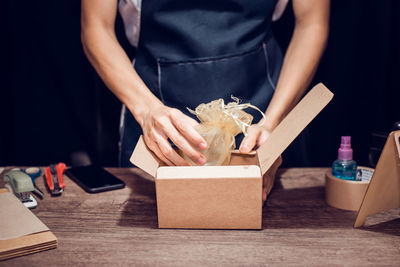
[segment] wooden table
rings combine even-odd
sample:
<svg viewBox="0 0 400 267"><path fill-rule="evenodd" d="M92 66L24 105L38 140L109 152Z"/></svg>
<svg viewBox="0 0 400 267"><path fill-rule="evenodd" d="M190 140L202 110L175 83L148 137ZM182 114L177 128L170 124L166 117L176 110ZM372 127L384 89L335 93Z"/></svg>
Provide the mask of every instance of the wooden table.
<svg viewBox="0 0 400 267"><path fill-rule="evenodd" d="M280 176L263 211L263 231L227 230L184 230L158 229L154 185L143 172L137 169L125 169L111 168L107 169L126 182L126 189L94 194L87 194L73 182L66 178L66 190L61 197L51 197L46 193L45 197L33 211L54 233L58 237L59 245L57 249L0 262L0 266L20 266L131 265L178 265L182 266L203 265L338 265L385 265L400 266L400 223L399 210L393 210L368 218L367 225L362 229L353 229L356 212L343 211L327 206L324 200L324 168L286 169L278 171ZM43 179L37 179L38 186L44 190Z"/></svg>

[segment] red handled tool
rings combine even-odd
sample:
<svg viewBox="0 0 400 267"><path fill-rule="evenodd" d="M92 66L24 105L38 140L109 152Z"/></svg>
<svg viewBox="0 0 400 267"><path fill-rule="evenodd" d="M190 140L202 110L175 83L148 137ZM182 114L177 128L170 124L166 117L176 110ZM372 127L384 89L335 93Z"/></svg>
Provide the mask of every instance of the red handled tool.
<svg viewBox="0 0 400 267"><path fill-rule="evenodd" d="M57 165L53 164L48 167L45 168L45 172L46 184L49 190L52 195L60 195L63 191L65 187L65 185L63 181L63 174L66 167L67 166L63 163L58 163Z"/></svg>

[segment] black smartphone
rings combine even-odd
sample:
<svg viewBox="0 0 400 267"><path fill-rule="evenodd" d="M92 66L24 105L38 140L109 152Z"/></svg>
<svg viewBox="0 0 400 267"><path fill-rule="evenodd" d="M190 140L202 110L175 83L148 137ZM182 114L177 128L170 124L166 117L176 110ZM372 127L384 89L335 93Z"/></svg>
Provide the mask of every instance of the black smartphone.
<svg viewBox="0 0 400 267"><path fill-rule="evenodd" d="M68 177L74 181L88 193L97 193L112 190L125 188L125 183L101 167L97 165L90 165L86 166L72 167L65 172Z"/></svg>

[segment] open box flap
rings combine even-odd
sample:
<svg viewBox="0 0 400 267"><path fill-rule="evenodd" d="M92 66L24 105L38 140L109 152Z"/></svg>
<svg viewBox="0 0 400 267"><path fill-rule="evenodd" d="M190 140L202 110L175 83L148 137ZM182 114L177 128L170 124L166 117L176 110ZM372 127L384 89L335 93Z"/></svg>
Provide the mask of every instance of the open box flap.
<svg viewBox="0 0 400 267"><path fill-rule="evenodd" d="M273 131L264 144L263 144L258 148L257 153L262 174L264 175L276 160L293 141L302 131L333 98L333 93L328 90L322 83L319 83L300 101L282 121Z"/></svg>
<svg viewBox="0 0 400 267"><path fill-rule="evenodd" d="M144 141L143 136L141 135L132 154L130 158L130 162L138 167L147 173L154 177L156 176L157 170L160 164L158 159L157 158L149 149L146 145Z"/></svg>

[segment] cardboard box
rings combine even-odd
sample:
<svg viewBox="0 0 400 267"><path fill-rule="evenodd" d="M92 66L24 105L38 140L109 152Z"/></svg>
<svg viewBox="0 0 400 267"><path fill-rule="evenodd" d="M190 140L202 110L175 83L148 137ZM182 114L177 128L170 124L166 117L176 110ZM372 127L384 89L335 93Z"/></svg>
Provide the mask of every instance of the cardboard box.
<svg viewBox="0 0 400 267"><path fill-rule="evenodd" d="M321 83L316 86L300 101L271 134L267 141L255 151L249 154L241 154L233 151L229 166L164 166L148 148L141 137L134 150L130 159L132 163L155 178L158 219L159 228L186 228L209 229L262 229L262 195L263 175L277 165L281 154L300 133L332 99L333 94Z"/></svg>

